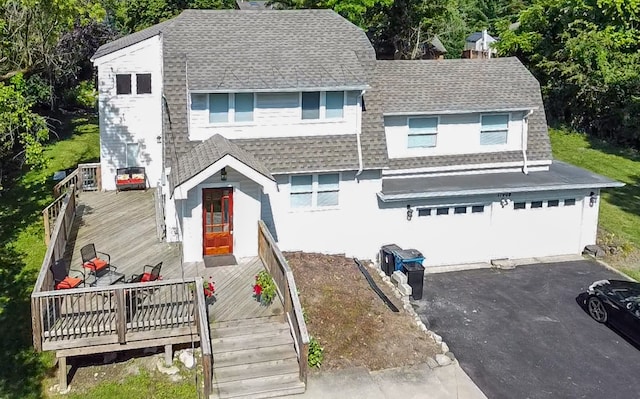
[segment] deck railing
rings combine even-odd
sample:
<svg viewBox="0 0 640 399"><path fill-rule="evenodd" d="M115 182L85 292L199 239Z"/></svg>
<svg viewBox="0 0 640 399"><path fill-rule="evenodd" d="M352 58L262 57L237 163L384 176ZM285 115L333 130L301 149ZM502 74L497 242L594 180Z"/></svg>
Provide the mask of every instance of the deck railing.
<svg viewBox="0 0 640 399"><path fill-rule="evenodd" d="M67 190L69 186L74 185L76 188L77 192L86 191L97 191L101 190L101 178L100 163L87 163L83 164L78 164L77 168L62 180L54 186L53 191L55 197L59 196Z"/></svg>
<svg viewBox="0 0 640 399"><path fill-rule="evenodd" d="M278 294L283 302L285 319L289 324L293 336L299 363L300 373L300 380L306 384L307 380L309 337L303 315L302 308L297 292L296 286L293 274L284 257L277 246L272 236L263 221L258 221L258 248L259 256L265 266L273 278L278 289Z"/></svg>
<svg viewBox="0 0 640 399"><path fill-rule="evenodd" d="M202 359L204 385L203 389L204 397L209 397L212 391L213 365L213 360L209 326L207 311L207 305L203 290L201 289L196 290L195 300L196 312L195 310L196 322L198 329L198 334L200 338L200 343ZM201 277L197 277L195 281L195 286L199 287L203 287L203 280Z"/></svg>
<svg viewBox="0 0 640 399"><path fill-rule="evenodd" d="M196 332L195 313L196 299L201 290L193 289L197 286L196 280L192 278L184 281L175 279L141 283L121 284L105 287L92 287L38 292L32 293L32 304L34 347L38 350L77 350L78 354L87 353L86 347L100 347L104 349L120 350L125 349L122 345L138 341L152 341L148 346L158 345L164 338L173 338L177 336L189 336Z"/></svg>

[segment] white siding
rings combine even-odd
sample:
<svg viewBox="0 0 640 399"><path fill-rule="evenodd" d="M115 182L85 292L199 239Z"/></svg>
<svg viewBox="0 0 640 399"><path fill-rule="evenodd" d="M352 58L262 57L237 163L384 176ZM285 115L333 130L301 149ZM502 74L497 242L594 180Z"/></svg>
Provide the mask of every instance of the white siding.
<svg viewBox="0 0 640 399"><path fill-rule="evenodd" d="M126 143L138 143L140 151L138 164L145 167L149 184L156 187L162 172L162 144L157 142L157 136L162 136L162 110L161 106L162 86L162 47L160 38L156 36L96 60L98 71L99 103L102 179L103 190L115 190L115 174L117 168L126 166ZM135 95L135 73L151 73L152 94ZM132 84L133 94L125 95L117 95L115 86L116 74L132 74Z"/></svg>
<svg viewBox="0 0 640 399"><path fill-rule="evenodd" d="M238 257L257 256L257 224L260 217L260 199L262 191L260 186L227 166L227 182L221 182L219 172L189 191L187 200L177 201L183 209L177 213L184 215L181 219L183 234L183 248L184 262L195 262L203 259L202 203L202 189L210 188L233 187L233 253Z"/></svg>
<svg viewBox="0 0 640 399"><path fill-rule="evenodd" d="M480 145L481 117L480 113L452 115L440 115L439 120L436 146L432 148L407 148L409 128L407 122L407 116L388 116L384 118L388 157L393 158L401 158L438 155L468 154L486 152L522 150L522 133L524 112L511 112L509 120L507 144L503 145Z"/></svg>
<svg viewBox="0 0 640 399"><path fill-rule="evenodd" d="M489 261L493 259L535 257L565 254L580 254L585 245L594 243L597 224L597 205L589 207L589 192L569 192L514 196L503 209L498 196L442 199L436 201L411 201L388 204L378 201L376 194L382 188L379 173L365 172L358 183L351 172L342 174L340 185L340 206L334 209L296 210L289 207L289 176L278 176L279 190L267 191L263 197L262 217L271 229L282 250L297 250L326 253L341 253L366 259L374 259L381 245L395 243L404 248L416 248L426 256L424 264L428 266ZM434 207L432 216L418 216L419 207ZM435 215L435 208L441 206L451 207L449 215ZM526 201L526 210L513 210L513 201ZM453 214L453 207L463 205L468 207L466 214ZM471 205L485 204L483 213L471 213ZM531 200L543 200L543 208L531 209ZM575 206L562 206L564 198L576 198ZM548 199L560 199L560 206L548 208ZM412 219L407 221L407 203L413 211Z"/></svg>
<svg viewBox="0 0 640 399"><path fill-rule="evenodd" d="M194 93L203 100L194 105L192 102L189 107L189 139L194 140L204 140L215 134L220 134L227 138L234 139L277 137L311 136L318 135L355 134L357 130L357 114L361 112L359 95L358 91L348 91L345 97L344 114L342 119L301 120L300 93L254 93L254 120L250 122L232 122L225 124L213 124L209 122L206 94ZM325 107L322 95L320 107ZM195 94L191 93L192 100Z"/></svg>

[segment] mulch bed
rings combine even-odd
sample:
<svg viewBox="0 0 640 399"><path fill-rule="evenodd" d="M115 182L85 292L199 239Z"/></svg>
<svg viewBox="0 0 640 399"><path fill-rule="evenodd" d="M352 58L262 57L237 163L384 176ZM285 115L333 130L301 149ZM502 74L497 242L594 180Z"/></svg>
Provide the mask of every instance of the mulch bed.
<svg viewBox="0 0 640 399"><path fill-rule="evenodd" d="M336 369L359 366L374 370L396 367L426 362L428 357L434 357L439 350L433 340L418 328L413 320L402 308L402 302L396 298L389 288L375 271L367 266L367 269L378 285L399 309L399 313L392 312L374 292L352 259L343 256L296 252L289 252L284 254L293 271L307 319L307 325L310 335L316 338L324 348L323 369Z"/></svg>

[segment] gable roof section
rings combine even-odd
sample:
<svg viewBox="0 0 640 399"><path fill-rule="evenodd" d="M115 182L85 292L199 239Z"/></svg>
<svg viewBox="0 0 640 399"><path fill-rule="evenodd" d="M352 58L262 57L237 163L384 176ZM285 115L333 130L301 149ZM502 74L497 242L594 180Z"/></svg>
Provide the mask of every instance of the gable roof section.
<svg viewBox="0 0 640 399"><path fill-rule="evenodd" d="M403 60L379 61L376 70L376 83L383 94L383 111L385 115L402 114L432 114L510 110L527 110L541 107L540 96L540 88L538 82L516 57L479 59L417 60L407 61Z"/></svg>
<svg viewBox="0 0 640 399"><path fill-rule="evenodd" d="M155 36L159 34L169 27L173 23L174 19L165 21L142 30L107 43L99 47L95 54L91 58L92 61L104 56L138 43Z"/></svg>
<svg viewBox="0 0 640 399"><path fill-rule="evenodd" d="M213 91L308 90L322 86L366 86L375 62L375 51L363 31L331 10L281 10L251 11L227 10L187 10L180 15L171 29L163 33L164 106L165 159L173 159L173 150L179 157L189 151L193 145L188 138L188 90ZM327 136L248 140L237 142L240 146L253 153L274 172L320 170L324 164L317 154L338 153L343 155L342 160L327 158L326 166L340 168L357 166L357 149L354 136ZM321 63L313 65L305 60L315 60L324 57Z"/></svg>
<svg viewBox="0 0 640 399"><path fill-rule="evenodd" d="M527 134L527 157L529 161L548 161L552 159L545 114L539 83L516 57L507 58L477 59L416 60L412 61L378 61L371 92L377 92L382 102L381 107L385 115L455 114L464 113L526 110L534 110L529 119L529 128ZM493 163L523 162L522 151L501 152L400 158L389 159L388 166L393 170Z"/></svg>
<svg viewBox="0 0 640 399"><path fill-rule="evenodd" d="M240 148L235 144L218 134L215 135L192 148L189 152L178 158L177 165L173 167L171 175L172 191L176 187L184 183L227 155L229 155L269 179L274 180L268 168L250 153Z"/></svg>

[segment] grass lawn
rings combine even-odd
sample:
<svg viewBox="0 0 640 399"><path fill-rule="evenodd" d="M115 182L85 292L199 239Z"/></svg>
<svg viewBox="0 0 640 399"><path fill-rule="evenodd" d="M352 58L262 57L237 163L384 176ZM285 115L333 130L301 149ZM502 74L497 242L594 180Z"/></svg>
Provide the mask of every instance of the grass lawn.
<svg viewBox="0 0 640 399"><path fill-rule="evenodd" d="M640 249L640 154L636 151L609 144L603 141L565 130L555 129L550 129L550 134L553 153L556 159L562 160L625 183L625 187L603 191L601 198L599 220L599 237L601 241L617 243L624 249L625 254L630 256L611 259L611 263L636 279L640 279L640 263L637 256Z"/></svg>

